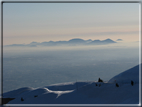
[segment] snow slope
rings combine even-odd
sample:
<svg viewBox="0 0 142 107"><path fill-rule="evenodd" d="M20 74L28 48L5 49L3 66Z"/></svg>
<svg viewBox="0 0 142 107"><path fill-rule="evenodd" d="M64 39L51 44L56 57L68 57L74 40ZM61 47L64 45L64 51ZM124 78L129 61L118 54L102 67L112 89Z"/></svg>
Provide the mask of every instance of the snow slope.
<svg viewBox="0 0 142 107"><path fill-rule="evenodd" d="M128 70L117 75L108 81L110 83L118 82L121 83L130 83L131 81L131 80L135 82L136 83L140 82L139 81L139 65L136 66Z"/></svg>
<svg viewBox="0 0 142 107"><path fill-rule="evenodd" d="M72 82L68 83L56 84L50 86L46 86L41 88L30 88L28 87L22 88L5 93L3 95L4 98L15 98L15 99L8 102L8 104L139 104L139 83L138 79L139 71L139 66L137 66L133 68L119 74L108 81L109 82L104 83L92 81L93 82ZM132 86L130 81L132 80L134 81L134 85ZM117 82L119 86L120 87L116 87L116 83L114 82Z"/></svg>

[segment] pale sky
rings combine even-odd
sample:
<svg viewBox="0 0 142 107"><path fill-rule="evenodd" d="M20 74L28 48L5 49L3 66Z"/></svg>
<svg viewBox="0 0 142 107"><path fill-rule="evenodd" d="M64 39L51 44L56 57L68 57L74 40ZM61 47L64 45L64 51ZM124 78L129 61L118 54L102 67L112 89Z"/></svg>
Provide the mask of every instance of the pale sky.
<svg viewBox="0 0 142 107"><path fill-rule="evenodd" d="M3 6L3 29L4 45L15 44L23 44L23 43L27 44L34 41L39 42L49 41L68 40L74 38L91 39L93 40L98 39L103 40L109 38L113 40L122 39L125 41L138 41L139 39L139 8L140 4L138 3L4 3Z"/></svg>

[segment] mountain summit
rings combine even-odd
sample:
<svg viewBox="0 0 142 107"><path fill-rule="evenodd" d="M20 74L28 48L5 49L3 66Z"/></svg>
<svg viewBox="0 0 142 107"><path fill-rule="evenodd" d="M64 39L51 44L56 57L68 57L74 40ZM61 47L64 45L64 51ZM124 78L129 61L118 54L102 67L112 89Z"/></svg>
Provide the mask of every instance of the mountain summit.
<svg viewBox="0 0 142 107"><path fill-rule="evenodd" d="M101 41L104 43L116 43L116 42L110 39L106 39L106 40Z"/></svg>
<svg viewBox="0 0 142 107"><path fill-rule="evenodd" d="M74 38L76 39L72 39L67 42L71 43L84 43L85 41L85 40L78 38Z"/></svg>

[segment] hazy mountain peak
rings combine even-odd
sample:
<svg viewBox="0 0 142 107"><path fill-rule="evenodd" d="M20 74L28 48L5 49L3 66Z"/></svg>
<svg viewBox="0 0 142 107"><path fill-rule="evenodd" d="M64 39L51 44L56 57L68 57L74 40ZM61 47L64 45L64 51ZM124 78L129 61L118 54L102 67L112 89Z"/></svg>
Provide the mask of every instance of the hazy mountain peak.
<svg viewBox="0 0 142 107"><path fill-rule="evenodd" d="M66 42L73 45L81 44L85 44L87 42L84 40L79 38L76 38L72 39Z"/></svg>
<svg viewBox="0 0 142 107"><path fill-rule="evenodd" d="M73 38L75 39L71 39L68 41L73 41L77 42L84 41L83 39L77 38Z"/></svg>
<svg viewBox="0 0 142 107"><path fill-rule="evenodd" d="M124 41L122 39L118 39L115 41Z"/></svg>
<svg viewBox="0 0 142 107"><path fill-rule="evenodd" d="M109 39L103 40L103 42L112 43L116 43L116 42L108 38Z"/></svg>
<svg viewBox="0 0 142 107"><path fill-rule="evenodd" d="M93 40L96 41L100 41L98 42L102 41L98 39L99 40Z"/></svg>
<svg viewBox="0 0 142 107"><path fill-rule="evenodd" d="M113 40L109 38L105 40L103 41L113 41Z"/></svg>
<svg viewBox="0 0 142 107"><path fill-rule="evenodd" d="M29 44L34 44L39 43L34 41Z"/></svg>

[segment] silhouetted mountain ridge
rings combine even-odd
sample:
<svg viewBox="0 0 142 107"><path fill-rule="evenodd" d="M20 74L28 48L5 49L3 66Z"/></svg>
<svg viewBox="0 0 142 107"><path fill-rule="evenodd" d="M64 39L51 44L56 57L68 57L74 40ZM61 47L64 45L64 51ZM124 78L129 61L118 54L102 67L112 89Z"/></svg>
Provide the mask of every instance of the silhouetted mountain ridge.
<svg viewBox="0 0 142 107"><path fill-rule="evenodd" d="M117 43L117 42L110 39L109 38L104 40L93 40L91 39L85 40L78 38L74 38L72 39L71 39L67 41L52 41L46 42L48 41L43 42L39 43L41 42L36 42L34 41L29 44L18 44L6 45L9 46L26 46L30 47L43 46L56 46L65 45L69 46L84 45L104 45L108 44Z"/></svg>

